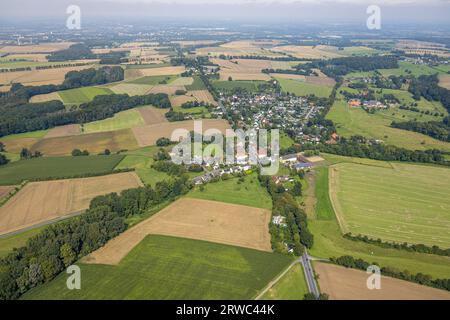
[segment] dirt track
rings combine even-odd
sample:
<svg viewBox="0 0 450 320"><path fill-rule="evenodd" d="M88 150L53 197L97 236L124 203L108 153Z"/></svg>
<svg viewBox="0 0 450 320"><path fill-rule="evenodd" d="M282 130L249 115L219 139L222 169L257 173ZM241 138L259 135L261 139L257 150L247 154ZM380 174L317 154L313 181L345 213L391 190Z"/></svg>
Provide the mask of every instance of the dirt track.
<svg viewBox="0 0 450 320"><path fill-rule="evenodd" d="M423 286L413 283L392 278L382 277L380 290L368 290L366 282L369 275L362 271L353 269L349 269L331 264L321 263L315 263L314 268L319 277L319 283L322 292L329 294L330 299L337 300L450 300L450 292L445 291Z"/></svg>
<svg viewBox="0 0 450 320"><path fill-rule="evenodd" d="M268 228L271 215L270 211L263 209L211 201L184 198L177 201L150 218L130 229L109 242L105 246L86 257L83 261L88 263L116 265L137 245L149 234L166 235L208 241L244 247L271 252L270 236Z"/></svg>
<svg viewBox="0 0 450 320"><path fill-rule="evenodd" d="M142 185L138 176L134 173L120 173L117 174L99 177L39 182L29 183L4 205L0 209L0 235L9 233L24 229L51 220L82 211L88 208L91 200L97 196L114 192L119 192L126 189L138 187Z"/></svg>

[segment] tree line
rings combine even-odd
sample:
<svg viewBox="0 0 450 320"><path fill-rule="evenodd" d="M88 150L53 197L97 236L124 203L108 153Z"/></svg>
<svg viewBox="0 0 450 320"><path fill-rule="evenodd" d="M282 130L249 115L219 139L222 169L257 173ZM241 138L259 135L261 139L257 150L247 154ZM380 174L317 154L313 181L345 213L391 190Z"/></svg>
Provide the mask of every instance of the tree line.
<svg viewBox="0 0 450 320"><path fill-rule="evenodd" d="M403 243L385 242L380 239L372 239L367 236L359 235L353 235L350 233L344 235L345 238L354 241L360 241L366 243L377 245L384 248L390 248L403 250L411 252L415 252L445 256L450 256L450 248L446 249L443 249L437 246L429 246L422 244L413 244Z"/></svg>
<svg viewBox="0 0 450 320"><path fill-rule="evenodd" d="M416 121L398 122L394 121L391 123L391 127L406 130L420 133L431 137L435 139L447 142L450 142L450 121L448 116L441 122L437 121L421 122Z"/></svg>
<svg viewBox="0 0 450 320"><path fill-rule="evenodd" d="M394 69L399 67L398 61L398 57L393 55L389 55L385 56L372 56L368 57L364 56L358 57L350 57L338 58L327 60L322 60L309 63L304 65L300 65L296 67L298 70L318 68L328 76L336 79L352 72L364 72L373 71L379 69Z"/></svg>
<svg viewBox="0 0 450 320"><path fill-rule="evenodd" d="M385 145L381 143L376 143L369 141L365 138L360 136L354 136L348 139L341 137L336 145L321 144L315 145L311 144L307 144L303 146L304 149L313 150L318 150L321 152L345 156L361 158L366 158L383 161L398 161L409 162L432 163L449 166L450 164L445 158L442 151L435 149L422 151L418 150L414 151L390 145ZM292 150L286 149L287 153Z"/></svg>
<svg viewBox="0 0 450 320"><path fill-rule="evenodd" d="M411 274L408 270L400 271L396 269L388 267L381 267L381 275L387 276L399 279L417 283L423 285L445 290L450 291L450 279L433 279L431 276L420 273L416 274ZM357 269L361 270L366 271L369 266L374 265L380 266L376 263L370 263L362 259L358 259L351 256L342 256L337 258L331 258L330 261L335 264L349 268Z"/></svg>
<svg viewBox="0 0 450 320"><path fill-rule="evenodd" d="M91 201L89 209L82 215L60 223L49 226L37 235L29 239L24 247L19 248L0 260L0 299L5 300L16 299L32 288L50 281L65 269L76 261L103 246L111 239L119 235L127 229L126 217L142 214L161 203L172 200L188 192L191 187L187 175L174 180L158 182L154 188L147 186L123 191L120 195L114 193L96 198Z"/></svg>
<svg viewBox="0 0 450 320"><path fill-rule="evenodd" d="M273 207L273 216L283 216L285 219L286 227L278 226L272 223L270 225L271 241L273 250L277 252L285 252L289 249L292 248L296 256L301 256L304 251L304 247L310 248L313 246L314 238L308 228L307 217L304 211L299 206L293 195L289 192L287 192L283 186L275 184L271 176L263 176L259 174L258 177L260 183L269 193L272 199Z"/></svg>

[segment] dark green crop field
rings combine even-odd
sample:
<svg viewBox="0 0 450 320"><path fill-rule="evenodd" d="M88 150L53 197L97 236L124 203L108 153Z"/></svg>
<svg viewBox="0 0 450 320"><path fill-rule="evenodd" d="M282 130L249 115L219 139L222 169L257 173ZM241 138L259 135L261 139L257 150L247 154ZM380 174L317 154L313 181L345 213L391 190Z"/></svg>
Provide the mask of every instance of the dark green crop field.
<svg viewBox="0 0 450 320"><path fill-rule="evenodd" d="M161 236L148 236L117 266L78 264L81 269L81 290L67 290L66 285L67 274L63 273L51 282L30 291L21 298L26 299L184 299L251 299L285 268L293 261L290 257L283 255L201 241Z"/></svg>
<svg viewBox="0 0 450 320"><path fill-rule="evenodd" d="M25 180L48 180L68 177L108 173L112 171L124 157L123 155L112 155L108 156L97 156L75 157L45 157L26 160L22 160L8 164L4 166L0 167L0 185L16 185Z"/></svg>

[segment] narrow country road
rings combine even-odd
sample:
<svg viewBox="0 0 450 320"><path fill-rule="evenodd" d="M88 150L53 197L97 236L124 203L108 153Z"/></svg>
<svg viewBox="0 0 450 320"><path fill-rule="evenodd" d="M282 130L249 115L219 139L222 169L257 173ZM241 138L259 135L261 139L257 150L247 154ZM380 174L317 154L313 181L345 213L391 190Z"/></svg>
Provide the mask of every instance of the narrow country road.
<svg viewBox="0 0 450 320"><path fill-rule="evenodd" d="M320 294L314 275L313 269L310 261L312 260L327 261L323 259L314 258L308 255L308 254L305 248L305 252L303 256L296 260L285 270L267 285L264 289L254 300L260 300L264 294L268 291L294 266L299 263L302 264L303 269L305 274L305 278L307 282L309 292L314 294L317 299Z"/></svg>
<svg viewBox="0 0 450 320"><path fill-rule="evenodd" d="M300 259L301 263L302 263L308 287L310 293L314 294L316 298L318 298L320 294L314 275L314 272L312 267L310 258L305 248L305 252L303 255Z"/></svg>

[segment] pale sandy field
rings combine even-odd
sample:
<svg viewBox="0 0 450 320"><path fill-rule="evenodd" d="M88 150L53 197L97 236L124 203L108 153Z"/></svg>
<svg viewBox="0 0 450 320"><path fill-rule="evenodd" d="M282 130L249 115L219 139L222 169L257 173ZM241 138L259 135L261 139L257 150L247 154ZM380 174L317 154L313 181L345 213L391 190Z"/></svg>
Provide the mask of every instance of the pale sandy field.
<svg viewBox="0 0 450 320"><path fill-rule="evenodd" d="M168 111L167 109L161 109L153 107L144 107L138 109L142 117L147 125L151 125L168 122L168 121L165 116L165 113L169 112Z"/></svg>
<svg viewBox="0 0 450 320"><path fill-rule="evenodd" d="M137 245L149 234L164 235L207 241L271 252L270 234L268 228L271 215L269 210L205 200L182 198L148 219L123 233L109 242L103 247L83 259L86 263L116 265Z"/></svg>
<svg viewBox="0 0 450 320"><path fill-rule="evenodd" d="M73 71L77 71L86 69L94 67L91 65L86 65L84 66L71 67L63 68L59 68L40 70L23 71L15 72L10 72L0 73L0 84L21 83L25 85L32 85L34 86L50 84L60 84L64 81L66 73Z"/></svg>
<svg viewBox="0 0 450 320"><path fill-rule="evenodd" d="M319 277L319 284L322 292L327 293L332 300L450 300L450 292L419 285L414 283L387 277L381 277L381 290L368 290L366 282L369 275L363 271L352 269L348 269L337 265L322 263L314 263L314 268Z"/></svg>
<svg viewBox="0 0 450 320"><path fill-rule="evenodd" d="M43 53L49 53L69 48L74 43L68 42L62 42L58 43L45 43L37 45L12 46L5 46L0 48L0 53L8 53L13 54L15 53L20 54Z"/></svg>
<svg viewBox="0 0 450 320"><path fill-rule="evenodd" d="M37 225L80 212L88 208L91 200L97 196L114 192L120 192L127 189L139 187L143 184L135 173L128 172L104 176L79 179L74 179L51 181L29 183L4 205L0 209L0 234L5 234L28 228Z"/></svg>
<svg viewBox="0 0 450 320"><path fill-rule="evenodd" d="M133 128L132 130L137 141L139 146L142 147L151 146L155 145L157 140L162 137L171 138L173 132L177 129L184 129L190 131L194 131L194 121L190 121L170 122L164 123ZM228 122L224 120L208 119L203 119L202 121L203 131L210 129L217 129L225 134L225 130L231 128Z"/></svg>
<svg viewBox="0 0 450 320"><path fill-rule="evenodd" d="M45 138L50 138L63 137L76 135L81 134L81 129L79 124L71 124L69 125L59 126L49 130L50 131L46 134Z"/></svg>

